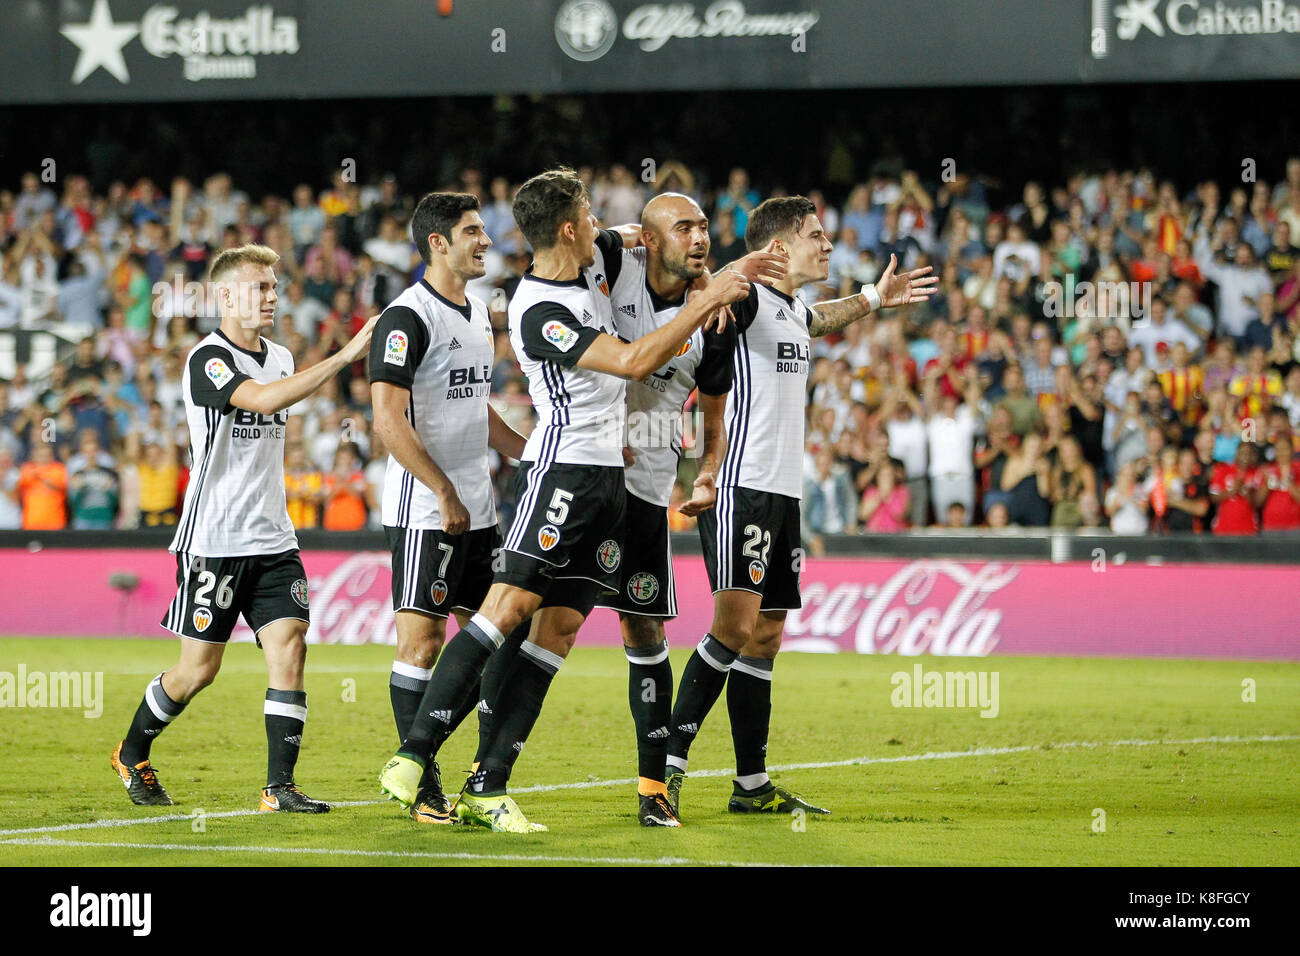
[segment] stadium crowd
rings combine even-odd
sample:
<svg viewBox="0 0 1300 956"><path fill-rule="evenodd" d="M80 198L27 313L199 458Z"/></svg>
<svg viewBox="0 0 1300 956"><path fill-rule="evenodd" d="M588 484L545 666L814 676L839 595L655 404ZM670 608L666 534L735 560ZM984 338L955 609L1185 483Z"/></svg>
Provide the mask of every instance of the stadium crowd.
<svg viewBox="0 0 1300 956"><path fill-rule="evenodd" d="M813 300L852 295L896 254L903 269L930 264L941 277L940 293L923 304L870 317L839 336L813 340L804 483L804 531L815 553L822 535L928 527L1089 527L1130 534L1169 531L1242 534L1300 529L1300 467L1294 454L1300 407L1300 162L1294 157L1272 182L1178 185L1147 170L1082 172L1055 184L1026 183L1008 203L983 179L959 171L931 183L887 161L834 205L818 189L808 192L835 247L829 280L802 293ZM260 241L281 255L277 339L291 349L299 369L332 353L420 272L407 222L421 190L390 177L359 185L340 170L323 189L309 184L255 201L221 171L198 183L115 182L100 196L80 174L49 185L34 171L0 197L0 336L47 330L70 343L48 368L12 361L0 382L0 528L125 528L173 524L179 514L190 464L180 385L184 355L215 323L201 283L211 258L223 248ZM295 525L340 530L376 527L386 453L371 431L367 371L357 362L287 417L286 491ZM715 187L682 163L660 163L651 184L623 165L580 170L590 183L594 211L607 225L635 221L649 196L669 189L697 197L711 217L715 268L742 255L747 214L766 196L740 167ZM526 388L505 333L505 306L530 258L510 215L514 183L467 168L443 188L477 193L492 247L487 275L469 288L489 303L498 333L492 392L497 409L521 432L532 426ZM511 462L495 460L493 473L508 521ZM687 454L679 494L691 484ZM692 524L673 511L676 531Z"/></svg>

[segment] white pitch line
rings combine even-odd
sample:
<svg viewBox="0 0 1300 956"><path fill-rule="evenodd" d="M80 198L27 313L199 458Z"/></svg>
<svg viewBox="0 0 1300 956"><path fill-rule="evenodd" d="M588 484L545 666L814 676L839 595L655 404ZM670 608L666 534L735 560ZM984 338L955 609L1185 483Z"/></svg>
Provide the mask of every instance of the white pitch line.
<svg viewBox="0 0 1300 956"><path fill-rule="evenodd" d="M1036 751L1049 753L1053 750L1112 747L1176 746L1183 745L1291 742L1300 741L1300 735L1265 735L1250 737L1229 735L1179 739L1129 739L1107 742L1078 741L1032 745L974 748L962 751L926 752L919 754L884 757L865 756L836 761L774 765L768 769L775 773L797 770L812 770L858 766L1018 754ZM193 813L135 818L120 818L40 827L0 830L0 837L123 827L147 824L194 820ZM637 783L637 778L621 778L515 788L512 793L519 794L633 785ZM260 811L244 809L206 813L205 818L214 819L260 815ZM732 776L734 769L693 770L688 775L693 778ZM334 807L358 807L385 804L388 800L331 802Z"/></svg>
<svg viewBox="0 0 1300 956"><path fill-rule="evenodd" d="M47 837L43 839L22 839L0 840L0 845L47 847L77 847L232 853L249 853L279 855L305 855L477 861L496 861L654 866L697 865L728 867L766 867L787 865L747 861L743 862L704 860L679 857L637 858L605 857L581 857L535 854L515 854L374 850L221 845L160 844L62 840Z"/></svg>

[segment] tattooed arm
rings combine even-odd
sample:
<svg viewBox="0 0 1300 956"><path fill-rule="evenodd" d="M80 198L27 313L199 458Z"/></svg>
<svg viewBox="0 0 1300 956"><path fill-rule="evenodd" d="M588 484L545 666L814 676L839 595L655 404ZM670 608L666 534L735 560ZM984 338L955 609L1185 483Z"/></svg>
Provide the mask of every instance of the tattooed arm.
<svg viewBox="0 0 1300 956"><path fill-rule="evenodd" d="M928 266L896 276L897 256L891 255L890 262L875 285L883 309L925 300L937 290L938 277L931 275L933 268ZM837 332L867 315L872 309L866 297L860 293L846 298L820 303L812 307L813 316L809 330L812 336L817 337Z"/></svg>

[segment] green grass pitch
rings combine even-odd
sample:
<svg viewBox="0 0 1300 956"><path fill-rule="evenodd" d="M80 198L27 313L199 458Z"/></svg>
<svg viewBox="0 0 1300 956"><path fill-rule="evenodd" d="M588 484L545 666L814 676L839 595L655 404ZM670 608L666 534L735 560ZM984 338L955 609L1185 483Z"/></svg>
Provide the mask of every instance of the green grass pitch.
<svg viewBox="0 0 1300 956"><path fill-rule="evenodd" d="M150 677L174 663L176 644L166 640L66 640L0 639L0 672L103 671L103 715L93 720L69 708L0 708L0 865L408 865L618 863L857 865L1295 865L1300 862L1300 663L990 658L984 660L790 654L777 661L769 760L773 767L825 764L773 772L779 781L834 811L826 818L732 816L725 811L733 762L723 701L700 733L683 796L681 831L643 830L636 825L634 740L627 705L626 661L618 649L577 648L557 679L511 785L523 809L551 832L521 837L466 828L417 826L378 793L376 775L397 744L386 687L393 649L379 646L316 646L308 652L309 713L297 779L310 795L343 803L324 818L253 814L266 767L261 708L266 676L259 650L244 644L229 647L221 675L159 740L152 757L176 808L134 808L108 764ZM920 661L926 670L989 670L999 674L999 713L989 720L973 709L894 707L890 677ZM444 749L442 764L448 789L456 789L476 743L473 718ZM1243 681L1253 681L1255 701L1243 701ZM679 674L687 652L676 651L672 661Z"/></svg>

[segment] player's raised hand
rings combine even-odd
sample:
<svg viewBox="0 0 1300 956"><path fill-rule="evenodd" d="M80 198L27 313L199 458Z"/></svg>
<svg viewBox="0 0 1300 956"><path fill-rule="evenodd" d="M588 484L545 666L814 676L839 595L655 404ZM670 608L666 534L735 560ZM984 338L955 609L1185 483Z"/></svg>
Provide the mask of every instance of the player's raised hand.
<svg viewBox="0 0 1300 956"><path fill-rule="evenodd" d="M739 272L746 277L749 282L770 285L785 278L788 259L786 255L776 252L777 240L773 239L764 249L750 253L735 261L729 268Z"/></svg>
<svg viewBox="0 0 1300 956"><path fill-rule="evenodd" d="M454 490L450 490L446 493L438 496L439 511L442 521L442 530L449 534L462 534L470 529L470 514Z"/></svg>
<svg viewBox="0 0 1300 956"><path fill-rule="evenodd" d="M881 297L883 307L893 307L923 301L938 291L939 276L931 275L933 267L929 266L896 275L897 257L894 253L890 255L890 262L876 283L876 288Z"/></svg>
<svg viewBox="0 0 1300 956"><path fill-rule="evenodd" d="M694 517L714 506L716 499L716 486L713 474L706 472L701 472L693 484L692 497L678 508L679 513L689 517Z"/></svg>
<svg viewBox="0 0 1300 956"><path fill-rule="evenodd" d="M373 330L379 318L379 314L373 315L351 340L340 350L340 354L345 356L345 361L350 363L359 359L366 355L368 351Z"/></svg>

